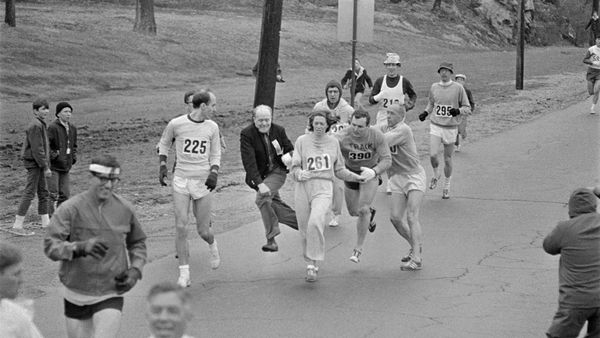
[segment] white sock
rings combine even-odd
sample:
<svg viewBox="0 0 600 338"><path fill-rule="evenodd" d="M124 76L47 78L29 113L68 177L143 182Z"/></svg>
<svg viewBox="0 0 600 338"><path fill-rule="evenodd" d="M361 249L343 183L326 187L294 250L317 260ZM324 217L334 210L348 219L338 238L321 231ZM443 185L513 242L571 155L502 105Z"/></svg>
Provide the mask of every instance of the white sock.
<svg viewBox="0 0 600 338"><path fill-rule="evenodd" d="M15 221L13 225L13 228L23 229L23 225L25 217L26 216L22 216L16 215Z"/></svg>
<svg viewBox="0 0 600 338"><path fill-rule="evenodd" d="M48 214L39 215L41 216L41 221L42 227L47 227L49 225L50 219L49 215Z"/></svg>
<svg viewBox="0 0 600 338"><path fill-rule="evenodd" d="M445 177L444 188L445 189L449 189L451 180L451 176L449 177Z"/></svg>
<svg viewBox="0 0 600 338"><path fill-rule="evenodd" d="M190 274L189 267L189 265L180 265L179 268L180 272L180 276L184 276L189 278Z"/></svg>

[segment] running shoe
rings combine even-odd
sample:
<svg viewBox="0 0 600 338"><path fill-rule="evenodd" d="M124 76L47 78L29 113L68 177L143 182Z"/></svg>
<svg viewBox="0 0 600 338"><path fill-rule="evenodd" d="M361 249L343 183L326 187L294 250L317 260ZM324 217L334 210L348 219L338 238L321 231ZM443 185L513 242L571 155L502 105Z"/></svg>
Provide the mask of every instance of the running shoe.
<svg viewBox="0 0 600 338"><path fill-rule="evenodd" d="M318 267L317 267L313 265L309 265L307 266L306 281L309 282L315 282L317 279L318 271Z"/></svg>
<svg viewBox="0 0 600 338"><path fill-rule="evenodd" d="M214 240L213 244L209 245L210 254L211 256L210 261L211 267L212 269L216 269L219 267L220 263L220 258L219 251L217 246L217 242L218 241Z"/></svg>
<svg viewBox="0 0 600 338"><path fill-rule="evenodd" d="M413 257L411 260L406 263L406 264L401 266L401 270L404 271L414 271L421 270L422 268L422 261L416 261Z"/></svg>
<svg viewBox="0 0 600 338"><path fill-rule="evenodd" d="M178 279L177 284L183 288L189 287L191 285L191 281L189 276L180 275Z"/></svg>
<svg viewBox="0 0 600 338"><path fill-rule="evenodd" d="M450 197L449 193L449 189L445 188L446 189L443 189L442 199L449 199Z"/></svg>
<svg viewBox="0 0 600 338"><path fill-rule="evenodd" d="M12 234L19 236L31 236L35 235L35 232L27 230L23 228L18 228L12 227L7 229L6 230L6 231Z"/></svg>
<svg viewBox="0 0 600 338"><path fill-rule="evenodd" d="M339 216L334 214L331 220L328 225L331 227L335 227L339 226Z"/></svg>
<svg viewBox="0 0 600 338"><path fill-rule="evenodd" d="M361 260L359 258L362 252L360 251L362 250L354 249L353 252L352 256L350 258L351 261L355 263L357 263Z"/></svg>
<svg viewBox="0 0 600 338"><path fill-rule="evenodd" d="M411 248L406 256L405 256L401 258L401 262L405 262L403 263L409 262L412 258L413 260L414 254L413 249Z"/></svg>
<svg viewBox="0 0 600 338"><path fill-rule="evenodd" d="M372 233L375 231L376 227L376 223L374 219L375 218L376 210L377 209L371 208L370 209L370 218L368 230Z"/></svg>
<svg viewBox="0 0 600 338"><path fill-rule="evenodd" d="M438 184L439 177L432 177L429 187L429 189L433 190L434 189L437 187L437 182Z"/></svg>

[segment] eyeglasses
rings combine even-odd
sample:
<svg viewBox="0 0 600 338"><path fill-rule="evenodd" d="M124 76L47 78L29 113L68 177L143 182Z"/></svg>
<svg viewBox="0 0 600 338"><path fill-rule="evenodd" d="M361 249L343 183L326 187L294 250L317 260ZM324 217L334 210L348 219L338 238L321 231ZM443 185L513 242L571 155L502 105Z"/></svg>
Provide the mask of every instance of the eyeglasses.
<svg viewBox="0 0 600 338"><path fill-rule="evenodd" d="M114 184L114 183L118 183L120 180L120 178L116 177L110 177L102 176L95 174L92 175L97 178L104 184L108 182L109 181Z"/></svg>

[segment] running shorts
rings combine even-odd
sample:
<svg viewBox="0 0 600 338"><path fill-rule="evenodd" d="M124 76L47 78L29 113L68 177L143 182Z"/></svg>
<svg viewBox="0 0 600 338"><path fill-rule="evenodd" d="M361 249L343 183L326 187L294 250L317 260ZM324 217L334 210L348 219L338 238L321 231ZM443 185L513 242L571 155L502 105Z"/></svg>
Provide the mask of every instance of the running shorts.
<svg viewBox="0 0 600 338"><path fill-rule="evenodd" d="M588 68L586 75L586 80L592 82L596 82L594 81L600 80L600 69L597 69L589 67Z"/></svg>
<svg viewBox="0 0 600 338"><path fill-rule="evenodd" d="M430 125L430 135L436 136L441 138L443 144L454 144L456 140L458 132L458 128L454 127L455 128L447 128L441 127L432 123Z"/></svg>
<svg viewBox="0 0 600 338"><path fill-rule="evenodd" d="M388 182L388 187L391 193L395 193L407 195L409 191L414 190L425 192L426 190L426 174L425 169L421 166L418 172L409 174L397 174L389 177Z"/></svg>
<svg viewBox="0 0 600 338"><path fill-rule="evenodd" d="M115 309L122 312L124 301L123 297L112 297L94 304L80 306L72 303L65 299L64 300L65 317L81 320L91 319L93 315L98 312L105 309Z"/></svg>
<svg viewBox="0 0 600 338"><path fill-rule="evenodd" d="M209 194L210 192L207 188L204 180L187 178L183 178L178 176L174 176L172 182L173 191L180 194L191 196L192 199L196 200L201 198Z"/></svg>

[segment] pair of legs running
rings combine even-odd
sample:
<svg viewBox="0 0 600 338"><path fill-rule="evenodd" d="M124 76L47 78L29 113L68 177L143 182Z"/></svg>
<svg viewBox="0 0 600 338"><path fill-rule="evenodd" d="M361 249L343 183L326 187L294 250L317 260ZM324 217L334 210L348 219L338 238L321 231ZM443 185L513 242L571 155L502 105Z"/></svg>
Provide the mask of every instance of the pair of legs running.
<svg viewBox="0 0 600 338"><path fill-rule="evenodd" d="M421 225L419 219L420 207L424 196L424 192L419 190L411 190L406 193L399 193L392 191L390 198L391 203L390 214L390 219L397 232L409 243L410 247L409 253L401 259L405 264L400 269L410 271L422 269L422 234Z"/></svg>
<svg viewBox="0 0 600 338"><path fill-rule="evenodd" d="M123 301L123 297L115 297L100 302L96 304L85 306L79 306L65 301L66 326L68 338L114 338L118 336L122 314Z"/></svg>
<svg viewBox="0 0 600 338"><path fill-rule="evenodd" d="M378 179L371 179L373 180L358 184L358 189L352 189L357 186L346 182L344 190L347 209L350 215L358 218L356 223L357 235L357 240L356 245L350 258L351 261L357 263L360 261L360 256L363 251L363 247L368 229L371 222L371 218L375 211L370 207L377 193Z"/></svg>
<svg viewBox="0 0 600 338"><path fill-rule="evenodd" d="M191 199L189 195L173 191L173 197L175 209L176 235L175 241L180 273L179 275L178 284L183 287L189 286L191 282L190 278L189 263L189 244L187 238L187 225L189 221L189 214L190 202L196 221L197 232L204 241L209 244L209 248L211 256L210 261L212 269L218 268L220 264L220 257L216 241L210 224L211 216L211 209L213 194L211 193L197 199Z"/></svg>
<svg viewBox="0 0 600 338"><path fill-rule="evenodd" d="M591 114L596 114L595 107L598 102L598 100L600 96L600 83L599 79L600 75L590 76L590 74L588 74L587 83L588 94L593 96L592 99Z"/></svg>
<svg viewBox="0 0 600 338"><path fill-rule="evenodd" d="M442 196L443 199L448 199L452 172L453 168L452 165L452 159L455 147L454 142L456 135L452 136L449 140L445 140L439 135L430 134L430 159L433 170L433 175L428 189L435 189L437 186L441 177L439 166L438 154L443 147L444 169L444 174L445 178Z"/></svg>

